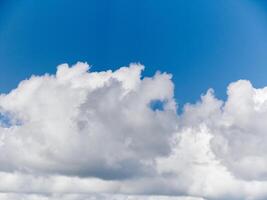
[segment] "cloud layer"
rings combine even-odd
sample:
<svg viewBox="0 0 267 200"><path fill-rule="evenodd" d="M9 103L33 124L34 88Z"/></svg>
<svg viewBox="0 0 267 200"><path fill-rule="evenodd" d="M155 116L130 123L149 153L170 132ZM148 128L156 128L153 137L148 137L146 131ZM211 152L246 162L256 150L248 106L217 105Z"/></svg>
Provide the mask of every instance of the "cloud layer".
<svg viewBox="0 0 267 200"><path fill-rule="evenodd" d="M267 88L255 89L249 81L241 80L230 84L227 90L228 97L225 102L215 97L212 89L208 90L196 104L185 104L182 114L176 114L177 107L173 92L174 86L170 74L157 72L153 77L140 77L144 66L132 63L129 67L123 67L115 71L91 72L87 63L78 63L71 67L66 64L60 65L55 75L34 76L21 82L18 87L9 93L0 95L0 199L64 199L68 200L91 199L174 199L178 200L225 199L267 199L267 193Z"/></svg>

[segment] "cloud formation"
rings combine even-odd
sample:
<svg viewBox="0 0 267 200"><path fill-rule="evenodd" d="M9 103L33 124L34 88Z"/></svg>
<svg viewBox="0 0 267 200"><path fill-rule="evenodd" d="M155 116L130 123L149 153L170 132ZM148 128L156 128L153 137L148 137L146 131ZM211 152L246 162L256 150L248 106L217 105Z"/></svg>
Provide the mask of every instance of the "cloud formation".
<svg viewBox="0 0 267 200"><path fill-rule="evenodd" d="M68 200L91 199L156 199L196 200L209 199L250 199L267 199L267 136L265 132L267 128L267 88L255 89L249 81L241 80L230 84L227 91L228 97L225 102L214 97L214 91L210 88L198 103L185 105L182 114L178 115L174 92L174 86L170 74L157 72L153 77L140 77L144 66L132 63L129 67L123 67L115 71L91 72L87 63L78 63L71 67L66 64L59 65L56 75L33 76L21 82L18 87L9 93L0 95L0 199L64 199Z"/></svg>

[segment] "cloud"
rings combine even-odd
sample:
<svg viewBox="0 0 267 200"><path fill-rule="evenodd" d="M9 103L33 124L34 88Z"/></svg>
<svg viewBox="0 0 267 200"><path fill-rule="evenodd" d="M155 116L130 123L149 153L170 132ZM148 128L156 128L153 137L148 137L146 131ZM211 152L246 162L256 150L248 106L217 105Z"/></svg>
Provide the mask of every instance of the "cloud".
<svg viewBox="0 0 267 200"><path fill-rule="evenodd" d="M71 69L66 65L59 66L56 76L49 76L33 77L22 82L17 89L13 90L10 94L1 96L0 103L3 112L12 113L13 117L22 122L20 126L13 126L8 129L2 128L2 141L1 152L5 152L0 157L1 162L5 164L0 169L4 171L22 171L30 173L39 173L48 174L53 173L73 176L98 177L104 179L121 179L133 177L137 175L153 175L153 160L156 156L167 155L170 151L168 138L174 132L175 112L175 106L173 98L173 85L170 79L170 75L164 74L157 74L152 78L146 78L140 81L140 74L143 67L139 65L132 65L128 68L122 68L114 72L87 73L88 65L83 63L79 63ZM149 103L154 100L165 101L165 109L161 112L156 112L150 109Z"/></svg>
<svg viewBox="0 0 267 200"><path fill-rule="evenodd" d="M182 114L178 115L174 92L174 86L170 74L157 72L153 77L141 77L143 66L139 64L131 64L114 71L93 72L87 63L78 63L71 67L66 64L59 65L55 75L34 76L21 82L18 87L7 94L0 94L0 195L1 199L103 199L175 199L179 200L222 199L266 199L267 195L267 138L265 134L267 117L267 88L255 89L249 81L241 80L230 84L227 91L228 97L226 101L217 100L212 89L208 90L196 104L185 104Z"/></svg>
<svg viewBox="0 0 267 200"><path fill-rule="evenodd" d="M15 200L19 199L28 200L75 200L85 200L83 199L90 200L204 200L203 198L191 197L183 197L163 196L144 196L138 195L140 196L126 195L120 195L100 194L90 194L92 195L84 194L62 194L46 195L27 194L12 194L2 193L0 196L1 200Z"/></svg>

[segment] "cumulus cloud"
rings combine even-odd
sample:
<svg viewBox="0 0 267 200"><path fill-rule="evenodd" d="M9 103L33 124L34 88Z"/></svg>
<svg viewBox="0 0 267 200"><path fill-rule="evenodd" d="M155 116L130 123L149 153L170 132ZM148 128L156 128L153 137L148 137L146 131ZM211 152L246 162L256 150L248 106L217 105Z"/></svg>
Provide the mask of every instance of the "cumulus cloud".
<svg viewBox="0 0 267 200"><path fill-rule="evenodd" d="M265 133L267 116L267 88L255 89L249 81L241 80L230 84L227 91L228 97L226 101L217 100L212 89L208 90L196 104L185 104L182 114L178 115L174 92L174 86L170 74L157 72L153 77L140 77L144 66L135 64L113 71L93 72L87 63L78 63L71 67L66 64L59 65L55 75L34 76L21 82L18 87L7 94L0 94L0 199L68 199L72 200L87 199L174 199L178 200L225 199L266 199L267 195L267 134Z"/></svg>
<svg viewBox="0 0 267 200"><path fill-rule="evenodd" d="M79 176L96 177L107 179L122 179L138 175L153 175L153 160L156 156L167 155L170 151L168 137L174 132L175 116L175 104L173 98L173 85L168 74L157 74L152 78L146 78L140 81L140 73L143 67L139 65L132 65L128 68L122 68L114 72L87 73L88 64L79 63L71 69L66 65L59 66L56 76L50 76L32 77L28 80L23 81L18 87L9 94L0 96L0 103L3 115L8 112L12 117L21 122L21 125L1 128L2 141L0 161L5 164L0 167L4 171L22 171L32 173L50 173ZM164 112L155 112L149 108L149 103L155 99L165 101Z"/></svg>

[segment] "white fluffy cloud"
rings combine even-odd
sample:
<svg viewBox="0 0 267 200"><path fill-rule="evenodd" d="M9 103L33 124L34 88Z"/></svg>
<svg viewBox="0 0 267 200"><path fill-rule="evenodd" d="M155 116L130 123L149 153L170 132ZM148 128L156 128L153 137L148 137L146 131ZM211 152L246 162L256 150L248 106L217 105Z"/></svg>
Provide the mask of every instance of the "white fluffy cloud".
<svg viewBox="0 0 267 200"><path fill-rule="evenodd" d="M71 69L66 65L59 66L56 76L50 76L32 77L28 80L22 82L17 89L6 95L0 96L0 103L3 115L8 114L21 124L1 129L1 152L0 161L5 164L1 165L0 169L4 171L12 171L17 170L32 173L50 173L88 177L91 176L106 179L122 179L138 175L153 174L153 161L156 156L166 155L170 152L169 137L174 131L175 117L175 105L173 99L173 85L168 74L158 74L151 78L140 79L140 73L143 67L139 65L132 65L128 68L122 68L115 72L87 73L88 64L79 63ZM155 112L149 108L149 103L153 100L160 100L165 102L165 112Z"/></svg>
<svg viewBox="0 0 267 200"><path fill-rule="evenodd" d="M144 67L138 64L132 64L128 67L123 67L115 71L91 72L87 63L78 63L71 67L66 64L60 65L55 75L34 76L21 82L18 87L9 93L0 95L0 199L64 199L69 200L92 199L156 199L194 200L207 199L267 199L267 193L267 122L267 88L256 89L247 81L241 80L230 84L228 88L228 97L225 102L217 99L210 88L198 103L185 105L182 115L178 115L173 92L174 86L171 80L171 75L164 73L157 73L152 77L141 78L141 73ZM151 106L154 102L160 102L160 106Z"/></svg>

